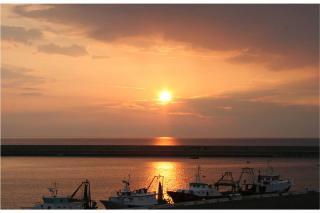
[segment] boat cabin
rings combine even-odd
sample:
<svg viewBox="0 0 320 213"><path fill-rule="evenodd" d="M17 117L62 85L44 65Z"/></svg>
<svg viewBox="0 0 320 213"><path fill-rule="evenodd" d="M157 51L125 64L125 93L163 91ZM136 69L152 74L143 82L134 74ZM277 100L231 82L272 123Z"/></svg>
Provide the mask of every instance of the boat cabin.
<svg viewBox="0 0 320 213"><path fill-rule="evenodd" d="M211 185L204 183L189 183L189 187L192 188L212 188L212 185Z"/></svg>
<svg viewBox="0 0 320 213"><path fill-rule="evenodd" d="M258 178L258 182L265 184L267 184L273 181L280 180L280 176L278 175L259 175Z"/></svg>

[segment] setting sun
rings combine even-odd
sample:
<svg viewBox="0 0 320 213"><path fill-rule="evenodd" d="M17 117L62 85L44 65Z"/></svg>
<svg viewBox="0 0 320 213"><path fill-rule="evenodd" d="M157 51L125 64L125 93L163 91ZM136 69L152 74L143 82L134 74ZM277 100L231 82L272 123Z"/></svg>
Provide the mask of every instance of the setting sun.
<svg viewBox="0 0 320 213"><path fill-rule="evenodd" d="M159 96L159 100L162 104L166 104L170 102L172 100L172 96L170 92L166 90L165 90L161 92L160 92Z"/></svg>

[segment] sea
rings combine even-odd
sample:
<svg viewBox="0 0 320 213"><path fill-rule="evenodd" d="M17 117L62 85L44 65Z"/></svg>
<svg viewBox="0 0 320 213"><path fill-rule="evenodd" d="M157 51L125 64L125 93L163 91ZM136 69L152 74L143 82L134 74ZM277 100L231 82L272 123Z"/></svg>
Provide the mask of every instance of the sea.
<svg viewBox="0 0 320 213"><path fill-rule="evenodd" d="M36 203L41 202L42 196L49 195L48 187L52 187L55 182L58 188L58 194L70 195L82 181L89 179L91 186L91 193L92 199L98 201L99 208L104 208L98 200L107 199L111 196L115 195L118 190L122 188L122 180L127 179L130 175L131 185L131 189L146 187L150 182L154 176L160 175L164 176L164 190L174 190L180 188L187 188L189 181L194 181L197 167L201 165L201 177L204 182L213 183L219 179L223 172L228 171L232 171L234 179L238 178L242 167L252 167L263 172L272 166L274 172L280 174L282 178L293 180L293 185L290 191L295 191L300 192L314 189L319 190L319 163L318 159L310 158L232 158L228 157L191 159L189 158L124 157L119 158L111 157L1 157L1 209L13 209L30 208ZM150 190L156 190L158 183L152 183Z"/></svg>

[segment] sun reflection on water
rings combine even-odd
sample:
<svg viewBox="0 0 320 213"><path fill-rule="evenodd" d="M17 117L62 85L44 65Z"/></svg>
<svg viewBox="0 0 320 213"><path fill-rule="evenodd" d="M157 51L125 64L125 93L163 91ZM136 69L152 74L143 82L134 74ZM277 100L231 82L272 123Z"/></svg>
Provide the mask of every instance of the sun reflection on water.
<svg viewBox="0 0 320 213"><path fill-rule="evenodd" d="M180 165L178 162L161 161L158 161L154 162L150 162L150 171L147 172L150 174L159 175L164 176L163 191L164 189L164 196L166 199L170 199L166 193L167 190L171 190L176 189L184 185L184 183L182 183L183 179L177 177L179 177L180 176L179 171L181 170ZM156 191L158 186L158 184L154 184L150 187L151 191Z"/></svg>
<svg viewBox="0 0 320 213"><path fill-rule="evenodd" d="M172 146L179 145L178 140L176 138L172 137L157 137L152 141L153 143L153 145L160 146Z"/></svg>

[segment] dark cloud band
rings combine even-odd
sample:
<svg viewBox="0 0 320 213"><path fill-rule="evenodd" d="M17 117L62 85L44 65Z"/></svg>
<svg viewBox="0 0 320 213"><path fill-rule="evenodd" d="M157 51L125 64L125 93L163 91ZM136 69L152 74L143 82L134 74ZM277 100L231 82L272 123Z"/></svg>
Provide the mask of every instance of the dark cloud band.
<svg viewBox="0 0 320 213"><path fill-rule="evenodd" d="M165 39L183 42L195 48L203 48L216 51L235 50L243 52L236 58L230 60L235 63L243 62L243 58L250 63L265 63L269 69L285 69L298 68L306 66L317 66L318 62L319 34L319 7L315 5L57 5L30 10L28 5L15 6L14 12L22 16L67 25L84 32L90 38L104 42L109 42L120 39L139 36L160 35ZM256 57L248 57L248 53L243 50L248 50L255 53Z"/></svg>

